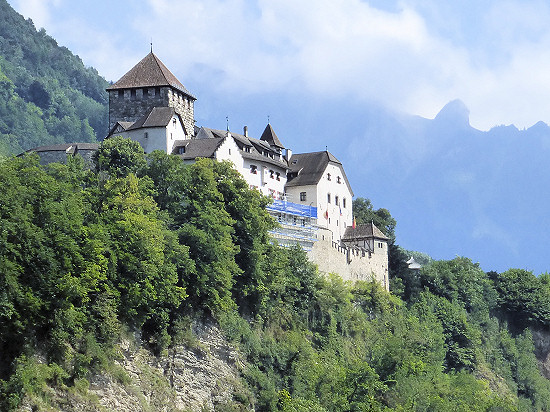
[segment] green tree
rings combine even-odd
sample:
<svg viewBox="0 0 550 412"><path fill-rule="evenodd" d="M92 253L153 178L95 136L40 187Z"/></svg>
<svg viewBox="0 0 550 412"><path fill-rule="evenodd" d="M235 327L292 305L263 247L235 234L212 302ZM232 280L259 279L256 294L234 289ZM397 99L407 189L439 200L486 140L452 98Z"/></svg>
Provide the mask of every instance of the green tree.
<svg viewBox="0 0 550 412"><path fill-rule="evenodd" d="M129 138L124 138L120 136L115 136L103 141L93 156L97 172L105 172L109 175L115 177L124 177L131 173L137 174L145 168L146 162L143 149L139 143Z"/></svg>
<svg viewBox="0 0 550 412"><path fill-rule="evenodd" d="M268 272L274 249L270 245L268 231L274 227L275 222L265 209L270 200L255 190L250 190L248 185L239 172L235 170L232 163L224 162L213 162L214 176L217 182L217 188L223 198L226 210L233 221L233 243L237 246L239 251L234 258L239 267L240 271L235 278L233 293L236 301L245 311L257 312L269 293L268 286Z"/></svg>
<svg viewBox="0 0 550 412"><path fill-rule="evenodd" d="M233 243L234 227L235 222L226 210L223 196L218 189L213 161L208 159L200 159L195 163L183 169L181 195L183 202L173 206L174 213L173 217L180 242L188 246L190 256L195 262L196 270L187 281L189 297L192 307L208 309L213 312L230 309L234 304L231 298L236 276L241 275L241 270L234 259L239 252L239 247Z"/></svg>
<svg viewBox="0 0 550 412"><path fill-rule="evenodd" d="M389 238L391 243L395 241L395 230L396 222L387 209L381 208L374 210L372 203L369 199L359 197L353 201L353 209L354 215L358 224L364 224L372 222Z"/></svg>
<svg viewBox="0 0 550 412"><path fill-rule="evenodd" d="M186 297L183 277L194 267L188 258L188 249L178 244L175 234L169 231L159 217L159 210L152 198L140 190L139 180L133 173L123 178L112 179L105 184L105 193L101 221L109 235L112 252L116 261L116 276L113 276L113 284L120 294L121 315L139 328L146 324L153 328L153 332L162 333L167 339L168 310L177 308Z"/></svg>

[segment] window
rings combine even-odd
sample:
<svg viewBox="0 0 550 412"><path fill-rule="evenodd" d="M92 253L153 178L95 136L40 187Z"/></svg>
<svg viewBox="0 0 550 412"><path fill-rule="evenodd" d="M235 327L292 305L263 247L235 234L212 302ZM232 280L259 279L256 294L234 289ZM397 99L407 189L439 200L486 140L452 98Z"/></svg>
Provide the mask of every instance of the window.
<svg viewBox="0 0 550 412"><path fill-rule="evenodd" d="M137 90L133 89L131 91L131 99L135 99L136 97L136 91Z"/></svg>
<svg viewBox="0 0 550 412"><path fill-rule="evenodd" d="M143 98L147 98L149 94L149 92L148 88L143 88Z"/></svg>
<svg viewBox="0 0 550 412"><path fill-rule="evenodd" d="M172 121L173 126L176 127L176 118L173 118Z"/></svg>
<svg viewBox="0 0 550 412"><path fill-rule="evenodd" d="M329 173L327 173L327 180L330 181L331 181L331 174Z"/></svg>
<svg viewBox="0 0 550 412"><path fill-rule="evenodd" d="M306 202L306 192L300 192L300 201L304 202L305 200Z"/></svg>
<svg viewBox="0 0 550 412"><path fill-rule="evenodd" d="M276 172L276 180L279 181L280 181L280 173L278 172Z"/></svg>
<svg viewBox="0 0 550 412"><path fill-rule="evenodd" d="M231 148L228 149L228 154L231 155Z"/></svg>
<svg viewBox="0 0 550 412"><path fill-rule="evenodd" d="M144 138L147 139L148 137L148 132L145 132L144 134Z"/></svg>
<svg viewBox="0 0 550 412"><path fill-rule="evenodd" d="M178 147L178 154L184 154L185 152L185 146L181 146L183 147Z"/></svg>
<svg viewBox="0 0 550 412"><path fill-rule="evenodd" d="M274 172L273 170L269 170L270 178L273 179L274 179L275 175L274 177Z"/></svg>
<svg viewBox="0 0 550 412"><path fill-rule="evenodd" d="M160 87L155 87L155 96L160 96Z"/></svg>
<svg viewBox="0 0 550 412"><path fill-rule="evenodd" d="M124 90L120 89L118 91L118 98L122 99L124 96Z"/></svg>
<svg viewBox="0 0 550 412"><path fill-rule="evenodd" d="M329 192L327 195L327 203L331 203L331 195Z"/></svg>
<svg viewBox="0 0 550 412"><path fill-rule="evenodd" d="M244 148L245 152L250 153L251 149L250 146L245 146Z"/></svg>
<svg viewBox="0 0 550 412"><path fill-rule="evenodd" d="M346 198L343 198L342 201L343 207L346 208Z"/></svg>
<svg viewBox="0 0 550 412"><path fill-rule="evenodd" d="M341 182L341 177L339 176L337 176L337 183L340 184Z"/></svg>
<svg viewBox="0 0 550 412"><path fill-rule="evenodd" d="M335 196L335 205L339 205L339 197L337 196Z"/></svg>
<svg viewBox="0 0 550 412"><path fill-rule="evenodd" d="M379 248L383 248L383 243L382 242L378 242L378 246Z"/></svg>
<svg viewBox="0 0 550 412"><path fill-rule="evenodd" d="M255 174L257 174L257 166L255 165L250 165L250 173Z"/></svg>

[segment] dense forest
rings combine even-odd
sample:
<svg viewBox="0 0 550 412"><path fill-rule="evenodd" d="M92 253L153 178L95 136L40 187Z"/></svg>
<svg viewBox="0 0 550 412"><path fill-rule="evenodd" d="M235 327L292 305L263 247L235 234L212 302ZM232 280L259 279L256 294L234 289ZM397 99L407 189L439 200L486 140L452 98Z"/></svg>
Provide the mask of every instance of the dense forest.
<svg viewBox="0 0 550 412"><path fill-rule="evenodd" d="M189 324L199 319L215 321L247 360L241 377L246 392L233 394L233 403L219 406L219 410L306 411L537 411L550 409L550 382L539 371L532 331L546 331L550 322L550 276L512 269L502 273L486 273L466 258L430 262L419 273L406 268L407 255L394 243L391 249L391 293L387 293L375 282L346 283L337 275L322 277L300 249L283 249L269 242L268 231L274 224L264 207L269 200L251 189L230 164L204 159L186 166L176 157L157 152L145 156L138 143L115 137L102 143L90 170L77 157L66 164L40 165L36 156L4 159L0 167L0 410L14 410L26 396L37 411L52 407L51 389L84 394L94 373L112 373L118 340L124 330L136 331L147 348L157 355L176 343L189 342ZM396 222L386 209L375 210L367 199L358 199L357 208L363 219L375 219L391 238Z"/></svg>
<svg viewBox="0 0 550 412"><path fill-rule="evenodd" d="M26 20L12 9L5 0L0 0L0 155L16 154L33 147L64 142L92 142L103 139L107 132L107 94L105 89L109 84L92 68L86 68L79 57L72 54L67 48L59 46L43 29L37 32L31 20Z"/></svg>

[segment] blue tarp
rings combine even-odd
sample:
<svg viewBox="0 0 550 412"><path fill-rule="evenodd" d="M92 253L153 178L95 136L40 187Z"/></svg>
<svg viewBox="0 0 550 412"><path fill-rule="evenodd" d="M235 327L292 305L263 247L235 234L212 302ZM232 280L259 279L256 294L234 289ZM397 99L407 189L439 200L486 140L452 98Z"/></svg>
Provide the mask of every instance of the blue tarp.
<svg viewBox="0 0 550 412"><path fill-rule="evenodd" d="M317 218L317 209L316 207L298 204L281 200L274 200L272 204L267 206L267 209L270 210L284 213L297 216L306 217Z"/></svg>

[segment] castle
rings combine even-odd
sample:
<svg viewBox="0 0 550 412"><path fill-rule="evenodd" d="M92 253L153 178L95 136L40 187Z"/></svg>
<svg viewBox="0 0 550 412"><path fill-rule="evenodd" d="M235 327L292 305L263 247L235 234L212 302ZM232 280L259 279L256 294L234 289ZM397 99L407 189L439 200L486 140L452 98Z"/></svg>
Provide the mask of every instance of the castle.
<svg viewBox="0 0 550 412"><path fill-rule="evenodd" d="M196 99L152 51L107 89L109 96L109 132L106 138L117 135L130 138L140 143L146 154L158 149L177 156L188 164L199 158L230 160L251 187L274 200L267 210L280 224L270 234L279 245L288 246L298 243L306 250L310 259L325 273L337 273L347 280L368 280L373 276L388 290L388 239L373 223L355 226L352 207L353 192L341 162L328 151L294 154L281 141L269 123L259 138L250 137L246 125L241 134L195 126L194 107ZM77 143L31 149L40 155L43 162L63 160L64 156L80 154L88 158L94 149L93 145Z"/></svg>

